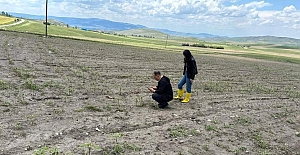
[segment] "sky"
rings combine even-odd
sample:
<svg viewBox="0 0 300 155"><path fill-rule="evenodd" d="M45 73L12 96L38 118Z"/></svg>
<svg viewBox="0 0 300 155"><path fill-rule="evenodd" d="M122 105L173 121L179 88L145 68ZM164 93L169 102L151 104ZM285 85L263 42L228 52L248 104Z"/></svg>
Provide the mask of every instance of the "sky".
<svg viewBox="0 0 300 155"><path fill-rule="evenodd" d="M167 29L180 32L201 33L207 33L215 35L232 37L249 36L263 36L267 35L283 37L290 37L300 39L300 0L260 0L256 1L250 0L48 0L48 15L53 16L64 17L97 18L142 25L152 28L156 28ZM45 0L0 0L0 11L38 15L45 15Z"/></svg>

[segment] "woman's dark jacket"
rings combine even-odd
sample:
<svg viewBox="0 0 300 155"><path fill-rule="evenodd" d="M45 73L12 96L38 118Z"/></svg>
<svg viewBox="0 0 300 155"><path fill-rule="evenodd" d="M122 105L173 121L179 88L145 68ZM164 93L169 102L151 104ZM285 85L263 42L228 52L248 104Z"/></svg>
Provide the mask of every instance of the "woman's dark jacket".
<svg viewBox="0 0 300 155"><path fill-rule="evenodd" d="M192 57L191 56L190 60L187 60L184 64L184 68L183 75L184 75L186 71L187 73L187 78L194 80L192 79L194 79L196 74L198 74L197 69L197 67L195 59Z"/></svg>

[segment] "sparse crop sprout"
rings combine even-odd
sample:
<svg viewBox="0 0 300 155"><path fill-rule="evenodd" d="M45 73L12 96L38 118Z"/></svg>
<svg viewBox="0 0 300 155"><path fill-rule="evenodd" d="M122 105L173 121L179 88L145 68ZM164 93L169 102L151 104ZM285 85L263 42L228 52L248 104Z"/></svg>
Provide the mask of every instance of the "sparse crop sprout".
<svg viewBox="0 0 300 155"><path fill-rule="evenodd" d="M88 142L90 143L87 143L80 145L80 147L86 149L85 154L86 155L91 155L93 149L94 150L100 150L100 147L92 142Z"/></svg>
<svg viewBox="0 0 300 155"><path fill-rule="evenodd" d="M26 89L36 90L36 91L41 89L41 87L39 85L35 84L33 79L31 78L27 78L29 79L26 79L24 86Z"/></svg>
<svg viewBox="0 0 300 155"><path fill-rule="evenodd" d="M217 131L217 127L214 125L205 125L205 129L208 131L215 131L216 132Z"/></svg>
<svg viewBox="0 0 300 155"><path fill-rule="evenodd" d="M11 84L10 83L3 80L0 80L0 90L4 90L9 89L11 88Z"/></svg>

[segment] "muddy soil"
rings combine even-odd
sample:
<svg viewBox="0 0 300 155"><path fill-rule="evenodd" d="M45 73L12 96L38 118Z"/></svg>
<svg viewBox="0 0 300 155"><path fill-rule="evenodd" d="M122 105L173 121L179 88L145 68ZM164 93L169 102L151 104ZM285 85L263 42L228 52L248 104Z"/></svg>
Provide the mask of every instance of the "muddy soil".
<svg viewBox="0 0 300 155"><path fill-rule="evenodd" d="M29 34L0 31L0 145L0 155L69 154L81 155L86 154L138 154L177 155L182 154L189 155L278 154L300 154L300 80L300 66L295 64L283 63L216 55L194 55L198 65L199 72L193 84L191 102L184 104L176 100L170 101L168 109L158 109L145 86L153 86L157 83L150 77L153 71L158 70L171 79L175 94L177 85L182 75L183 65L183 56L181 51L167 52L149 49L60 38L45 38L41 36Z"/></svg>

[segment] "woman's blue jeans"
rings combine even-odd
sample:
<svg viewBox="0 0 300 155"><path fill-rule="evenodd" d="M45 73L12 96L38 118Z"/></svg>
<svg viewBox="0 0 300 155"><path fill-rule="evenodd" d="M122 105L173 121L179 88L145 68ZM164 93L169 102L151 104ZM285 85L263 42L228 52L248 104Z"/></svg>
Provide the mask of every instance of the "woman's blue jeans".
<svg viewBox="0 0 300 155"><path fill-rule="evenodd" d="M191 89L192 83L190 80L191 79L187 77L187 73L185 73L184 76L183 76L178 84L178 89L182 89L184 84L186 84L186 91L189 93L191 93Z"/></svg>

